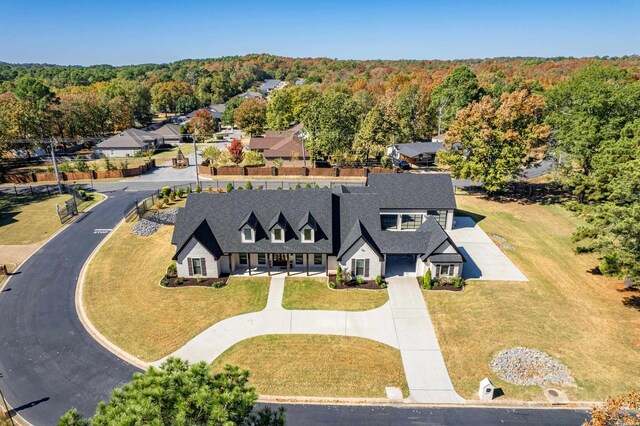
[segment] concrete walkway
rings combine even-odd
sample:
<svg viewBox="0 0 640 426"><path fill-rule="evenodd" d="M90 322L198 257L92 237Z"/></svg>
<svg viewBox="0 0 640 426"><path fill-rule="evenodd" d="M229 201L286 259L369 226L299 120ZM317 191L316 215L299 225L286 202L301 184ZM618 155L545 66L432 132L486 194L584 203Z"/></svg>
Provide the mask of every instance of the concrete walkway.
<svg viewBox="0 0 640 426"><path fill-rule="evenodd" d="M386 344L400 350L411 394L406 402L439 403L455 403L464 401L453 390L427 311L415 278L391 278L389 288L390 301L379 308L366 311L286 310L282 307L285 277L272 277L266 308L261 311L229 318L215 324L200 334L169 356L176 356L191 362L212 362L230 347L246 339L268 334L305 334L338 335L366 338ZM152 363L158 366L168 357Z"/></svg>

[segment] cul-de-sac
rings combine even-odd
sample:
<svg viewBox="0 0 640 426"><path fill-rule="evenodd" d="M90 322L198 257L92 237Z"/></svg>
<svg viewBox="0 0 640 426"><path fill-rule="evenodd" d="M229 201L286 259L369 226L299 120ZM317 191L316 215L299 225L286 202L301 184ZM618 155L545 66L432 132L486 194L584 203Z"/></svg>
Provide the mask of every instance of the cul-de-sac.
<svg viewBox="0 0 640 426"><path fill-rule="evenodd" d="M167 7L142 1L133 4L17 5L0 16L0 137L0 425L250 425L259 426L335 424L534 425L640 425L640 65L632 22L640 13L638 4L583 2L577 16L560 4L541 2L545 14L520 4L474 3L419 2L355 4L232 4L220 9L204 2ZM450 17L422 35L413 29ZM611 29L590 43L594 26Z"/></svg>

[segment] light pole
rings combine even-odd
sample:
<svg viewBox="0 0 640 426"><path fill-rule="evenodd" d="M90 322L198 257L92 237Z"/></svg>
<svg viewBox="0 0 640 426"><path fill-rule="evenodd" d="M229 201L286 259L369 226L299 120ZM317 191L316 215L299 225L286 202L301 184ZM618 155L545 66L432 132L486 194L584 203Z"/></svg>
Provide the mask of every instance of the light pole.
<svg viewBox="0 0 640 426"><path fill-rule="evenodd" d="M193 139L194 151L195 170L197 186L200 186L199 174L198 169L197 146L196 141L197 133L197 129L194 129L194 135Z"/></svg>
<svg viewBox="0 0 640 426"><path fill-rule="evenodd" d="M62 194L62 190L57 166L55 155L54 140L52 139L51 138L50 143L51 155L55 173L56 177L57 185L59 194Z"/></svg>

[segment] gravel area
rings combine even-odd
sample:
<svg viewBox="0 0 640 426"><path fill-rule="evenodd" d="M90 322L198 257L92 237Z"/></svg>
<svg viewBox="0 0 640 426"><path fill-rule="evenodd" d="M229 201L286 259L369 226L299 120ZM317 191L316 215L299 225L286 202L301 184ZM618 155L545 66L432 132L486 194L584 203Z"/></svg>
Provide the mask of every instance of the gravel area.
<svg viewBox="0 0 640 426"><path fill-rule="evenodd" d="M149 236L155 233L162 225L169 224L175 224L178 208L173 209L163 210L152 214L145 217L133 226L131 230L134 234L141 236Z"/></svg>
<svg viewBox="0 0 640 426"><path fill-rule="evenodd" d="M491 368L500 378L510 383L518 385L538 385L543 387L551 385L575 385L575 381L571 376L566 366L544 352L539 350L520 347L514 347L500 352L495 356L491 362Z"/></svg>

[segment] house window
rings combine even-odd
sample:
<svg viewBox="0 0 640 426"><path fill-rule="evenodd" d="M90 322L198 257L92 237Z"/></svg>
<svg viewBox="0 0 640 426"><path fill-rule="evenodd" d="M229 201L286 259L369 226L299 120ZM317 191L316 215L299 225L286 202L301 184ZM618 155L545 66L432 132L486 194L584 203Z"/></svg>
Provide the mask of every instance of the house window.
<svg viewBox="0 0 640 426"><path fill-rule="evenodd" d="M110 156L115 156L115 149L111 149L110 154Z"/></svg>
<svg viewBox="0 0 640 426"><path fill-rule="evenodd" d="M322 254L314 254L314 265L322 265Z"/></svg>
<svg viewBox="0 0 640 426"><path fill-rule="evenodd" d="M302 237L303 242L312 242L313 240L313 230L310 228L306 228L304 229L303 230L303 239Z"/></svg>
<svg viewBox="0 0 640 426"><path fill-rule="evenodd" d="M241 265L245 265L248 264L248 258L246 253L240 253L239 256L239 262Z"/></svg>
<svg viewBox="0 0 640 426"><path fill-rule="evenodd" d="M422 214L403 214L401 217L401 230L414 230L419 228L422 224L424 218Z"/></svg>
<svg viewBox="0 0 640 426"><path fill-rule="evenodd" d="M364 276L365 274L365 260L363 259L356 259L355 264L355 275L358 276Z"/></svg>
<svg viewBox="0 0 640 426"><path fill-rule="evenodd" d="M242 237L243 242L253 242L253 230L250 228L243 228L243 232Z"/></svg>
<svg viewBox="0 0 640 426"><path fill-rule="evenodd" d="M453 276L455 271L455 265L451 264L440 264L436 265L436 272L437 276Z"/></svg>
<svg viewBox="0 0 640 426"><path fill-rule="evenodd" d="M447 214L446 210L428 210L427 214L432 217L444 228L446 225L446 218Z"/></svg>
<svg viewBox="0 0 640 426"><path fill-rule="evenodd" d="M303 254L295 254L295 264L300 265L304 264L303 263Z"/></svg>
<svg viewBox="0 0 640 426"><path fill-rule="evenodd" d="M280 228L274 228L273 231L273 242L282 242L284 241L283 234L283 230Z"/></svg>
<svg viewBox="0 0 640 426"><path fill-rule="evenodd" d="M393 214L394 215L388 214L384 214L382 215L381 216L381 226L382 230L397 230L397 215Z"/></svg>
<svg viewBox="0 0 640 426"><path fill-rule="evenodd" d="M262 253L258 253L258 263L259 265L263 265L266 264L266 254Z"/></svg>
<svg viewBox="0 0 640 426"><path fill-rule="evenodd" d="M191 258L193 275L202 275L202 268L201 259L199 258Z"/></svg>

